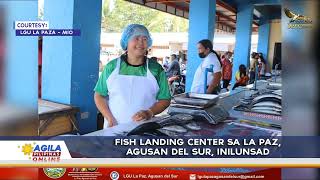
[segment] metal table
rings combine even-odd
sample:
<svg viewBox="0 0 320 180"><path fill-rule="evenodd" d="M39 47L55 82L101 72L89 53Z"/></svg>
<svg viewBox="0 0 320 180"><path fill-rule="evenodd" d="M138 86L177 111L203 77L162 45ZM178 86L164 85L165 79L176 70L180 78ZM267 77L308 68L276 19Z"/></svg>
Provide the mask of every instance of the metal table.
<svg viewBox="0 0 320 180"><path fill-rule="evenodd" d="M38 111L39 119L40 123L38 131L38 135L43 136L51 136L58 135L66 133L69 133L76 130L77 131L78 129L76 124L76 120L75 115L79 112L79 108L68 105L52 102L40 99L38 101Z"/></svg>

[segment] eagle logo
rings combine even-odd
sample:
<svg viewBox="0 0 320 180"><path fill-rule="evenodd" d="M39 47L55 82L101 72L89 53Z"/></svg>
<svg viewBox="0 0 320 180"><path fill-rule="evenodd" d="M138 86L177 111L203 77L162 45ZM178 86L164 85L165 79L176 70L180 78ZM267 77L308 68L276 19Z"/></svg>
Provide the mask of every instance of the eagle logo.
<svg viewBox="0 0 320 180"><path fill-rule="evenodd" d="M306 23L312 23L312 21L309 17L302 15L294 13L290 10L286 8L284 8L284 11L287 17L290 18L291 18L290 23L297 21L304 21Z"/></svg>

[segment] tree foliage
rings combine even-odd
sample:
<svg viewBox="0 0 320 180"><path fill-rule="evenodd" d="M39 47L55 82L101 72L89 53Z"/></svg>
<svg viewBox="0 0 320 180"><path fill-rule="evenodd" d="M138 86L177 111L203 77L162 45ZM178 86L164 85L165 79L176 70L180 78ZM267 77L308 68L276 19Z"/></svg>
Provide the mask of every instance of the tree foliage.
<svg viewBox="0 0 320 180"><path fill-rule="evenodd" d="M105 0L103 4L102 11L102 27L105 32L121 32L129 24L136 23L144 25L152 32L188 32L188 20L183 18L178 17L173 15L156 10L139 5L134 4L123 0Z"/></svg>

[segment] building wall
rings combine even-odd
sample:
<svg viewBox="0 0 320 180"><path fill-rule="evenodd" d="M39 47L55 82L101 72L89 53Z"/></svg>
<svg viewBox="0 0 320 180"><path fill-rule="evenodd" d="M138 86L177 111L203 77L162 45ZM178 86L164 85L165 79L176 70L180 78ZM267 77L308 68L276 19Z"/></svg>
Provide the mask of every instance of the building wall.
<svg viewBox="0 0 320 180"><path fill-rule="evenodd" d="M172 53L176 53L179 51L187 51L188 45L188 33L151 33L153 40L153 44L152 51L150 55L155 56L159 58L164 58L162 57L168 56ZM219 51L229 51L233 52L235 44L235 34L225 33L216 33L214 37L213 46L214 44L214 50ZM113 52L117 52L121 50L120 43L121 33L101 33L101 50ZM257 50L258 35L257 33L253 33L251 39L251 52ZM194 47L196 50L196 43Z"/></svg>
<svg viewBox="0 0 320 180"><path fill-rule="evenodd" d="M281 21L279 20L274 20L272 21L271 22L270 31L269 44L268 61L267 72L270 72L272 67L274 52L274 46L276 42L282 42L281 25Z"/></svg>

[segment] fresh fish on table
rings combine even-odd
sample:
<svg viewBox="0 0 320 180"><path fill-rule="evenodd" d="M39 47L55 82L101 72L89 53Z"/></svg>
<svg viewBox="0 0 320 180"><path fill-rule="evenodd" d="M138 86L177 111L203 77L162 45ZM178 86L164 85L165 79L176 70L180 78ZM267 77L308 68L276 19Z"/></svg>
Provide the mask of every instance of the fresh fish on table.
<svg viewBox="0 0 320 180"><path fill-rule="evenodd" d="M249 100L247 99L240 99L240 103L246 105L252 104L251 103L253 98Z"/></svg>
<svg viewBox="0 0 320 180"><path fill-rule="evenodd" d="M250 110L256 111L257 109L258 111L261 110L267 110L270 111L268 110L272 111L281 112L282 110L278 108L270 107L266 107L268 106L264 107L255 107Z"/></svg>
<svg viewBox="0 0 320 180"><path fill-rule="evenodd" d="M283 107L281 105L275 102L271 101L262 101L264 102L260 102L253 104L253 107L275 107L280 109Z"/></svg>
<svg viewBox="0 0 320 180"><path fill-rule="evenodd" d="M182 135L181 134L181 133L170 131L163 129L161 129L157 130L165 134L166 134L171 137L176 136Z"/></svg>
<svg viewBox="0 0 320 180"><path fill-rule="evenodd" d="M153 132L145 132L141 135L146 136L156 136L154 137L163 136L169 136L169 135L165 133L158 130L154 130Z"/></svg>
<svg viewBox="0 0 320 180"><path fill-rule="evenodd" d="M247 100L252 100L254 98L251 96L246 96L240 99Z"/></svg>
<svg viewBox="0 0 320 180"><path fill-rule="evenodd" d="M201 130L201 127L195 122L190 122L192 123L185 124L184 127L190 130Z"/></svg>
<svg viewBox="0 0 320 180"><path fill-rule="evenodd" d="M275 102L279 104L281 104L282 97L278 95L272 94L264 94L262 95L261 95L253 99L252 104L255 104L260 102L269 101Z"/></svg>
<svg viewBox="0 0 320 180"><path fill-rule="evenodd" d="M259 101L260 99L269 98L275 98L280 100L283 98L281 96L276 94L268 93L269 94L264 94L256 97L256 98L253 99L253 101Z"/></svg>
<svg viewBox="0 0 320 180"><path fill-rule="evenodd" d="M245 105L241 105L243 104L236 106L233 107L234 110L239 111L246 111L250 110L249 106Z"/></svg>
<svg viewBox="0 0 320 180"><path fill-rule="evenodd" d="M193 116L192 115L184 114L178 114L168 117L165 119L158 122L162 127L170 126L175 125L186 124L192 121L193 120Z"/></svg>
<svg viewBox="0 0 320 180"><path fill-rule="evenodd" d="M184 128L184 127L176 125L171 125L173 126L166 126L162 128L161 129L169 131L171 131L179 133L184 133L188 131Z"/></svg>
<svg viewBox="0 0 320 180"><path fill-rule="evenodd" d="M142 135L146 132L152 132L162 127L159 123L153 122L146 122L148 123L144 123L138 126L132 130L127 134L127 136L134 135Z"/></svg>
<svg viewBox="0 0 320 180"><path fill-rule="evenodd" d="M173 115L171 118L171 119L175 119L177 121L184 122L191 121L193 118L193 116L188 114L175 114L177 115Z"/></svg>
<svg viewBox="0 0 320 180"><path fill-rule="evenodd" d="M275 90L277 91L273 91L272 93L277 95L282 96L282 90Z"/></svg>
<svg viewBox="0 0 320 180"><path fill-rule="evenodd" d="M266 110L252 110L252 112L263 113L275 115L280 115L282 114L276 111Z"/></svg>

